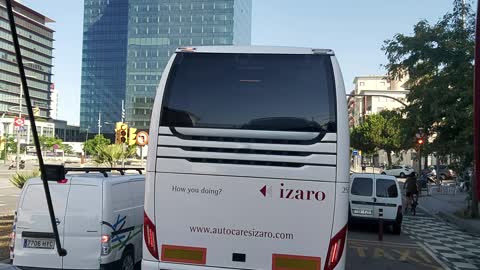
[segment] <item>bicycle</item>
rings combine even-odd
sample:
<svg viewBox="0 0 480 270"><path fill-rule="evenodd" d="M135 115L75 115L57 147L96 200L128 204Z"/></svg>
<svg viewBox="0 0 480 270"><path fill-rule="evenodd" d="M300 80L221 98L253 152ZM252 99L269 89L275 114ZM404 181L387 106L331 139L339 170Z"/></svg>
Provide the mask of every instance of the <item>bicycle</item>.
<svg viewBox="0 0 480 270"><path fill-rule="evenodd" d="M413 215L416 215L416 208L418 204L418 193L412 193L411 197L407 197L406 200L405 213L407 213L409 209ZM410 205L410 210L409 208Z"/></svg>
<svg viewBox="0 0 480 270"><path fill-rule="evenodd" d="M411 211L415 217L416 214L416 208L418 204L418 195L417 193L413 193L412 196Z"/></svg>

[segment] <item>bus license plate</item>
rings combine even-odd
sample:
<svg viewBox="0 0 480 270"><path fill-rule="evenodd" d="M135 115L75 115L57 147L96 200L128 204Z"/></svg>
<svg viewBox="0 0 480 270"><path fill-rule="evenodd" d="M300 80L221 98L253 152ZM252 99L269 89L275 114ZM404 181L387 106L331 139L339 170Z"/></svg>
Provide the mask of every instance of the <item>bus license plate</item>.
<svg viewBox="0 0 480 270"><path fill-rule="evenodd" d="M353 209L353 214L360 215L368 216L372 216L372 210L370 209Z"/></svg>
<svg viewBox="0 0 480 270"><path fill-rule="evenodd" d="M24 248L28 248L47 249L54 249L55 243L53 239L24 239Z"/></svg>

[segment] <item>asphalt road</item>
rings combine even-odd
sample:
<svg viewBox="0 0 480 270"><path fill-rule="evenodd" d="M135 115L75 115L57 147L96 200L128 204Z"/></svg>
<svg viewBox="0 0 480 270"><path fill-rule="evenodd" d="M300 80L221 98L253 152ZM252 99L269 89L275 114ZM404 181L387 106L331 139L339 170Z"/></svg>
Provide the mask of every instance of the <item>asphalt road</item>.
<svg viewBox="0 0 480 270"><path fill-rule="evenodd" d="M426 270L439 270L446 269L439 262L435 255L424 247L421 243L417 243L408 236L408 232L402 231L401 235L393 235L390 230L386 229L384 234L383 241L378 241L378 226L374 224L370 225L350 225L347 246L347 270L351 270L358 269L362 270L366 269L371 270L403 270L407 269Z"/></svg>
<svg viewBox="0 0 480 270"><path fill-rule="evenodd" d="M11 184L9 180L10 176L15 173L15 169L11 170L8 170L8 165L1 164L0 167L0 216L13 213L15 211L18 198L21 190Z"/></svg>

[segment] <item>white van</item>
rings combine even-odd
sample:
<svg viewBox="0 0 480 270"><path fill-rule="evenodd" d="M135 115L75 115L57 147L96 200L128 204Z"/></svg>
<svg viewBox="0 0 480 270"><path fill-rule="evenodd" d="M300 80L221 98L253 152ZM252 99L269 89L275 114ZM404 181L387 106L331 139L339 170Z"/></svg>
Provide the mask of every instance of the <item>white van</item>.
<svg viewBox="0 0 480 270"><path fill-rule="evenodd" d="M163 72L152 112L146 181L144 244L142 266L144 270L157 269L285 269L298 270L344 269L347 226L349 176L349 139L345 91L342 76L333 51L320 49L273 47L227 47L179 48L172 57Z"/></svg>
<svg viewBox="0 0 480 270"><path fill-rule="evenodd" d="M377 174L353 174L351 177L350 198L349 215L349 221L352 222L364 221L369 222L378 222L381 212L385 225L391 225L394 234L400 234L403 217L402 207L403 205L400 187L397 179L393 176Z"/></svg>
<svg viewBox="0 0 480 270"><path fill-rule="evenodd" d="M14 227L14 233L11 257L14 265L26 269L133 269L134 264L141 261L144 188L144 175L118 175L95 173L81 174L67 174L66 180L58 182L49 182L49 185L62 247L68 251L66 256L60 257L57 253L42 182L40 178L30 179L25 185L19 198Z"/></svg>

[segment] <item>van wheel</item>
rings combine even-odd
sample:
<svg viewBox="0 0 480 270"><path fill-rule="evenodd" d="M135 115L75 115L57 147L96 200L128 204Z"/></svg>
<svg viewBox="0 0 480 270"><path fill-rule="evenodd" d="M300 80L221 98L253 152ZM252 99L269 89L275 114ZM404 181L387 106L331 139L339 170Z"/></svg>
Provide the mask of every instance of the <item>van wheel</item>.
<svg viewBox="0 0 480 270"><path fill-rule="evenodd" d="M401 224L395 223L393 225L392 224L393 234L398 235L402 234L401 233Z"/></svg>
<svg viewBox="0 0 480 270"><path fill-rule="evenodd" d="M130 250L126 250L122 256L120 263L121 270L133 270L135 269L135 265L134 261L133 252Z"/></svg>

